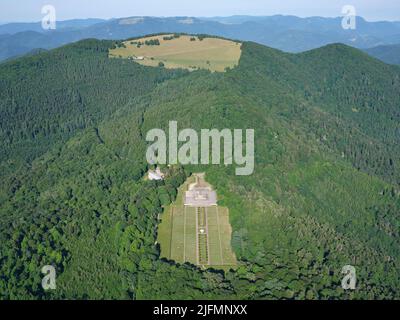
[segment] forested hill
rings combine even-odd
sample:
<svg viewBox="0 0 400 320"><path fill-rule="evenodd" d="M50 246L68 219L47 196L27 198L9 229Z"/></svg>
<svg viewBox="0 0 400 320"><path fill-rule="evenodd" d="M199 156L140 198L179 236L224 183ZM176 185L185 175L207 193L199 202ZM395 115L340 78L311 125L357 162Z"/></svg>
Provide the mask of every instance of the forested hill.
<svg viewBox="0 0 400 320"><path fill-rule="evenodd" d="M241 75L248 74L248 86L242 86L242 92L248 94L255 90L255 95L267 94L270 102L271 86L275 89L276 104L284 104L280 113L288 112L287 118L296 122L315 133L318 140L352 162L355 168L376 174L396 184L400 183L399 166L399 150L398 143L400 136L399 128L400 68L383 63L356 49L340 44L335 44L295 55L287 54L255 44L245 44L245 47L251 47L252 54L243 55L240 67L237 71ZM289 107L283 97L293 104Z"/></svg>
<svg viewBox="0 0 400 320"><path fill-rule="evenodd" d="M147 69L135 64L108 59L108 51L114 44L110 41L86 40L54 50L0 65L0 87L0 125L1 147L3 151L0 157L1 161L18 156L30 161L45 151L56 142L64 141L81 129L92 126L134 98L150 91L159 83L169 78L182 74L183 72L152 69Z"/></svg>
<svg viewBox="0 0 400 320"><path fill-rule="evenodd" d="M193 72L141 66L132 61L121 59L108 59L108 50L117 43L87 40L61 48L0 65L0 103L2 147L2 177L0 184L0 297L18 299L80 298L191 299L241 298L246 299L367 299L400 298L400 255L399 140L400 69L380 62L359 51L343 45L332 45L297 55L289 54L252 43L244 43L239 66L224 73ZM188 264L180 265L159 258L159 248L156 243L158 215L176 196L176 190L191 171L206 171L207 178L217 190L221 205L229 207L233 230L232 245L239 261L238 269L227 272L199 269ZM148 167L144 159L146 148L144 137L149 128L167 128L169 120L177 120L180 128L254 128L256 133L255 174L245 177L235 177L233 167L218 166L202 167L187 166L166 168L169 177L163 182L146 181L143 177ZM53 263L57 268L57 290L45 293L41 288L41 266ZM342 267L349 264L355 266L357 273L357 291L344 291L341 287Z"/></svg>

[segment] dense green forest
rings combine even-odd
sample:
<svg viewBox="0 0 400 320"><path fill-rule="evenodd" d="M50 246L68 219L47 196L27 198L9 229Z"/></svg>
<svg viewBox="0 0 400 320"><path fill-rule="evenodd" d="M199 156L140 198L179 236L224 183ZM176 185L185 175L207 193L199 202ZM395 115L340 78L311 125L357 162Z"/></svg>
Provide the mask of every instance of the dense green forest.
<svg viewBox="0 0 400 320"><path fill-rule="evenodd" d="M114 112L121 106L129 102L134 98L152 90L158 84L183 72L177 71L168 71L164 69L145 69L139 65L130 63L118 62L108 59L107 55L110 43L93 40L88 40L54 50L50 53L45 53L1 65L0 92L0 131L2 152L0 160L20 158L30 161L42 154L57 143L66 141L78 131L90 127L95 127L97 123Z"/></svg>
<svg viewBox="0 0 400 320"><path fill-rule="evenodd" d="M0 129L2 153L0 157L0 299L389 299L400 298L400 125L400 68L384 64L355 49L337 44L296 55L245 42L239 66L225 73L193 72L141 66L132 61L108 58L108 49L119 44L111 41L86 40L81 42L0 65ZM208 179L217 190L220 204L229 207L233 230L232 245L239 261L237 270L200 270L196 266L160 259L157 239L157 227L163 207L175 199L178 188L193 171L206 171ZM145 160L147 130L155 128L167 128L170 120L177 120L180 128L256 129L255 173L250 176L235 176L234 166L174 166L167 169L167 180L158 182L142 179L149 167ZM41 267L52 263L57 269L57 290L45 292L41 286ZM355 266L357 273L357 290L344 291L341 287L342 267L348 264Z"/></svg>

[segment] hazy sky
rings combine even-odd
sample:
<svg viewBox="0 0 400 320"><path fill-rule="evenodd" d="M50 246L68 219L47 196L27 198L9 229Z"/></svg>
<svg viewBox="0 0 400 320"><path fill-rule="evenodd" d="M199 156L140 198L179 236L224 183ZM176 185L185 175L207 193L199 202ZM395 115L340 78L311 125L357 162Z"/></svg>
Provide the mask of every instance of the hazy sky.
<svg viewBox="0 0 400 320"><path fill-rule="evenodd" d="M341 15L341 8L345 5L353 5L357 10L356 14L371 21L380 20L400 20L400 0L200 0L145 0L141 1L135 0L0 0L0 22L21 21L38 21L42 19L41 10L42 6L49 4L56 8L57 20L63 20L75 18L86 18L90 17L101 18L136 16L218 16L241 15L262 15L285 14L295 15L303 17L308 16L321 16L336 17Z"/></svg>

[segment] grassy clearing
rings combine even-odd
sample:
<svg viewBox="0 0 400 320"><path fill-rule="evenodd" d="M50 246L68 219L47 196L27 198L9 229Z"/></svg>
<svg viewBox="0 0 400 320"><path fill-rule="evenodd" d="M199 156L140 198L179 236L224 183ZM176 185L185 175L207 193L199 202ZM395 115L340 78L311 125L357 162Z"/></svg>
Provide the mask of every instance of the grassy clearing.
<svg viewBox="0 0 400 320"><path fill-rule="evenodd" d="M193 264L197 264L197 257L196 226L196 213L195 208L190 208L186 207L185 228L185 243L184 260L183 262L187 261Z"/></svg>
<svg viewBox="0 0 400 320"><path fill-rule="evenodd" d="M222 265L236 265L237 263L236 257L232 250L231 245L231 240L232 228L229 221L229 212L228 208L224 207L217 207L216 209L218 216L217 216L219 228L220 242L221 240L222 256L223 261ZM215 261L213 264L217 264Z"/></svg>
<svg viewBox="0 0 400 320"><path fill-rule="evenodd" d="M115 58L120 58L131 59L136 62L143 65L156 67L160 65L170 69L177 68L182 68L190 70L205 69L215 72L223 72L228 68L233 68L238 65L241 54L241 43L223 39L215 38L206 38L202 39L196 36L192 36L182 35L175 39L172 35L159 35L134 40L124 41L124 46L110 50L109 56ZM144 44L148 41L158 41L160 45L154 45Z"/></svg>
<svg viewBox="0 0 400 320"><path fill-rule="evenodd" d="M183 196L189 185L195 180L191 176L182 186L179 190L177 201L173 204L165 209L158 230L158 241L161 247L161 256L179 263L189 262L196 265L218 269L226 269L233 268L237 265L237 261L231 247L231 239L232 229L229 220L229 210L224 207L220 207L196 208L183 206ZM200 229L204 229L204 233L200 233Z"/></svg>
<svg viewBox="0 0 400 320"><path fill-rule="evenodd" d="M210 264L215 265L224 265L222 253L221 236L219 230L217 215L217 208L207 208L208 229L209 233L210 260Z"/></svg>

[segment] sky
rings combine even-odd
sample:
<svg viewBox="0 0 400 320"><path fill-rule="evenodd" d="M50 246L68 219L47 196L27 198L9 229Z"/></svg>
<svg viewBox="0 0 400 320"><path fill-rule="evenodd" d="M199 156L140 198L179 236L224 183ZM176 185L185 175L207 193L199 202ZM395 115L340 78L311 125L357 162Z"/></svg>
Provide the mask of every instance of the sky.
<svg viewBox="0 0 400 320"><path fill-rule="evenodd" d="M347 5L353 5L356 9L356 14L370 21L387 20L392 20L400 21L400 0L200 0L145 0L141 1L135 0L0 0L0 22L25 22L40 21L43 16L40 11L44 5L53 5L56 10L57 21L78 18L114 18L134 16L195 16L200 17L242 15L272 15L276 14L293 15L304 17L313 16L334 17L341 16L342 6Z"/></svg>

